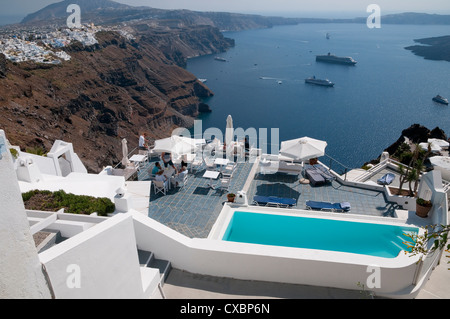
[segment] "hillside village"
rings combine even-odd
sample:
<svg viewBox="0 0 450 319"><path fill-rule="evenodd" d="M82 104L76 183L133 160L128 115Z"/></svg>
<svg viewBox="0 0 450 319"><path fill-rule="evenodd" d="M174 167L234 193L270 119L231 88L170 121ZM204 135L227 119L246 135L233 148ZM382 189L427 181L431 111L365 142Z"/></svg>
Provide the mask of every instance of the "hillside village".
<svg viewBox="0 0 450 319"><path fill-rule="evenodd" d="M7 59L17 63L31 61L38 63L55 64L59 64L63 61L69 61L72 57L62 49L75 41L79 42L85 46L90 46L98 43L95 34L100 31L117 31L123 36L129 39L134 37L122 29L117 27L100 27L93 24L87 24L77 28L60 28L58 29L49 27L43 28L21 29L6 29L0 32L0 53L3 53Z"/></svg>

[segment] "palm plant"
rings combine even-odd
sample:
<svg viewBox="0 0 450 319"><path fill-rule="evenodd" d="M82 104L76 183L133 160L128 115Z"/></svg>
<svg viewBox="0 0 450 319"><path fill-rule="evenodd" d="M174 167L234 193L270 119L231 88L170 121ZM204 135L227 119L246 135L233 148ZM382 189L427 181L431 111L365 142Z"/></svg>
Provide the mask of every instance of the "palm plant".
<svg viewBox="0 0 450 319"><path fill-rule="evenodd" d="M415 196L419 185L420 174L424 169L424 162L428 157L431 153L431 143L428 143L428 147L426 152L423 156L420 148L418 144L416 144L411 158L408 166L399 165L398 169L400 174L399 195L403 189L403 185L408 182L410 196Z"/></svg>

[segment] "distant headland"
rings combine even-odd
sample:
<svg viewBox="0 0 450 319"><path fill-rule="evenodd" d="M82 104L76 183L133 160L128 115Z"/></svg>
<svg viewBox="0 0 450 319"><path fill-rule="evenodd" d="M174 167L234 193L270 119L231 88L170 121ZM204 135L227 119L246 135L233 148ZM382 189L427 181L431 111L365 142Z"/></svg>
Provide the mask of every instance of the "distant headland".
<svg viewBox="0 0 450 319"><path fill-rule="evenodd" d="M423 57L430 60L439 60L450 61L450 35L444 36L413 40L423 45L415 45L404 48L411 51L415 54Z"/></svg>

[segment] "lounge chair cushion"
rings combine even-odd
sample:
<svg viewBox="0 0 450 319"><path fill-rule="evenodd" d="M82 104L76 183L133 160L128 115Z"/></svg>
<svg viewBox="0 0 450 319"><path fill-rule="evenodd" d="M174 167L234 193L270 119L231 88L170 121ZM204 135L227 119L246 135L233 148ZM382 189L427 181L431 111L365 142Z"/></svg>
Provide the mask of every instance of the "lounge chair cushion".
<svg viewBox="0 0 450 319"><path fill-rule="evenodd" d="M290 207L296 204L296 200L292 198L284 198L272 196L254 196L253 201L254 199L254 204L258 205L269 206L281 206Z"/></svg>
<svg viewBox="0 0 450 319"><path fill-rule="evenodd" d="M322 176L328 181L332 181L336 179L336 177L328 170L323 166L320 164L316 164L312 166L318 171L319 171Z"/></svg>
<svg viewBox="0 0 450 319"><path fill-rule="evenodd" d="M315 185L324 184L326 181L322 175L314 169L306 169L305 172L306 176L310 181L312 185Z"/></svg>
<svg viewBox="0 0 450 319"><path fill-rule="evenodd" d="M378 178L377 183L381 185L390 185L393 181L395 179L395 175L391 173L388 173L384 175L379 179Z"/></svg>
<svg viewBox="0 0 450 319"><path fill-rule="evenodd" d="M351 207L350 203L346 202L339 203L335 203L316 201L306 201L306 204L307 208L319 210L337 211L341 211L345 212L350 211Z"/></svg>

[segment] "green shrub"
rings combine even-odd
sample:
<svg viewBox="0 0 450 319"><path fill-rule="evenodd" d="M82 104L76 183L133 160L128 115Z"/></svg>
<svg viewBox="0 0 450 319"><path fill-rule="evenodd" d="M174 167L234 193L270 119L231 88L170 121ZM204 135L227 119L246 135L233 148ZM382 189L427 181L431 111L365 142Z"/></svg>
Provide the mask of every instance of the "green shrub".
<svg viewBox="0 0 450 319"><path fill-rule="evenodd" d="M32 148L27 148L26 151L28 153L37 155L41 156L45 156L46 154L45 150L41 147L37 146Z"/></svg>
<svg viewBox="0 0 450 319"><path fill-rule="evenodd" d="M16 150L17 149L11 148L9 149L11 154L13 157L13 158L17 159L19 155L18 151Z"/></svg>
<svg viewBox="0 0 450 319"><path fill-rule="evenodd" d="M33 190L22 194L22 197L26 208L34 210L55 211L64 208L66 213L77 214L84 214L88 215L95 212L100 216L106 216L110 213L114 212L116 206L107 198L96 198L91 196L68 194L61 190L53 192L47 191Z"/></svg>

